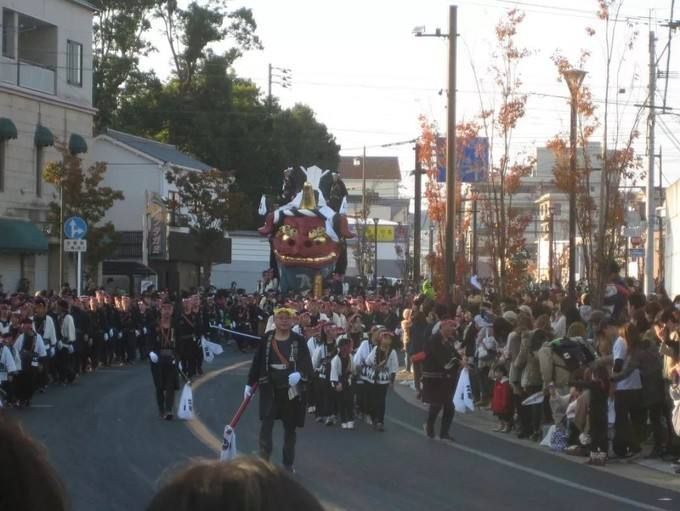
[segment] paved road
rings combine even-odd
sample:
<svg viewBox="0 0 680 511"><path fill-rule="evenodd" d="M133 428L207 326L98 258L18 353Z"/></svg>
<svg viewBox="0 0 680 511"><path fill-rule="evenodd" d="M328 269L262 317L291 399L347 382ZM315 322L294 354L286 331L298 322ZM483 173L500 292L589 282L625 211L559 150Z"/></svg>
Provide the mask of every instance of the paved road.
<svg viewBox="0 0 680 511"><path fill-rule="evenodd" d="M349 510L518 510L545 509L586 511L590 510L679 509L680 493L631 481L514 444L468 428L453 426L459 447L428 440L421 434L422 413L392 393L388 401L387 433L379 434L363 425L353 432L311 423L299 434L298 478L331 507ZM87 376L72 389L53 389L35 401L38 407L20 413L27 428L49 447L51 458L65 478L74 502L74 511L143 509L166 472L193 457L216 455L195 438L183 422L166 423L157 418L150 375L146 367L139 367L111 369ZM242 394L246 366L225 372L206 382L196 391L195 402L201 421L218 438L228 416L235 409ZM254 406L238 426L238 448L245 453L255 451L258 423ZM214 363L214 368L231 365L244 358L228 354ZM276 430L275 444L280 447L280 429Z"/></svg>

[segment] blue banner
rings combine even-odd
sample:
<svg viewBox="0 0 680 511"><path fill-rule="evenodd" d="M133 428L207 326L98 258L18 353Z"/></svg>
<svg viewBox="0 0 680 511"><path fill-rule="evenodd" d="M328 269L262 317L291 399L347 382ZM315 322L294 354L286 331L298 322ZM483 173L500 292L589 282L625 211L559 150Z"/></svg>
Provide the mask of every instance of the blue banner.
<svg viewBox="0 0 680 511"><path fill-rule="evenodd" d="M485 181L488 175L489 161L489 142L487 137L475 137L464 143L462 139L457 139L457 158L458 178L460 182L469 183L473 183ZM446 157L447 147L446 138L441 137L437 139L437 156L438 178L438 182L446 182Z"/></svg>

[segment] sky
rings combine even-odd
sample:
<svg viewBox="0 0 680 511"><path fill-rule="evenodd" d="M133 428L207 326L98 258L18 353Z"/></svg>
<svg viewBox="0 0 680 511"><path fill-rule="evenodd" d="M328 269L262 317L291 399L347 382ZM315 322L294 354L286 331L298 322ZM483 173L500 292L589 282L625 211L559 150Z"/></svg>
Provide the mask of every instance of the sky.
<svg viewBox="0 0 680 511"><path fill-rule="evenodd" d="M404 181L403 196L412 196L412 186L407 176L413 168L413 153L411 145L378 146L412 140L419 135L418 116L424 115L436 122L445 133L448 56L448 41L444 38L418 38L413 36L413 27L424 26L427 32L448 32L449 1L435 0L234 0L229 7L251 7L265 49L247 53L235 63L236 74L254 81L266 94L268 64L291 70L292 84L288 89L274 83L273 93L285 108L301 102L310 105L341 146L343 155L359 155L365 145L367 155L399 155ZM588 73L585 81L599 105L604 97L605 44L603 23L596 18L597 0L529 0L516 2L501 0L458 0L457 107L458 122L473 120L479 113L482 102L487 108L496 96L490 69L494 61L495 26L511 8L519 8L527 15L518 32L518 43L532 53L518 68L528 100L526 117L520 121L513 139L513 153L531 155L550 138L568 130L569 114L566 84L558 82L556 69L550 58L557 50L575 61L584 48L593 53L584 68ZM657 54L665 48L669 31L663 25L670 16L671 0L626 0L622 5L617 31L614 69L618 69L612 88L612 123L618 115L622 134L631 130L638 108L633 105L646 101L649 69L648 31L657 31ZM680 141L672 138L680 129L680 37L675 35L672 45L667 103L678 115L662 115L657 122L657 151L663 147L664 186L680 179ZM170 59L160 34L154 35L159 52L145 63L163 77L171 71ZM632 50L624 50L626 36L636 30L639 34ZM646 130L643 118L638 153L646 154ZM661 103L666 79L659 78L657 103ZM586 35L586 26L596 29L593 38ZM660 70L665 71L666 58L664 53ZM680 20L680 5L674 18Z"/></svg>

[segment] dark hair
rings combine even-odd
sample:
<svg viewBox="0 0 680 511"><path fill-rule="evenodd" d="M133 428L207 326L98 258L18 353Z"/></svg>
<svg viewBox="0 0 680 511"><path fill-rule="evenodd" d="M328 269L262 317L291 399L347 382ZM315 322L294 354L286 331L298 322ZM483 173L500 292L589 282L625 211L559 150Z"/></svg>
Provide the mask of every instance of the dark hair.
<svg viewBox="0 0 680 511"><path fill-rule="evenodd" d="M240 457L228 462L212 461L197 461L175 476L153 499L147 508L147 511L281 511L323 511L323 507L316 498L299 483L281 469L259 459L251 457Z"/></svg>
<svg viewBox="0 0 680 511"><path fill-rule="evenodd" d="M629 298L629 302L632 307L637 310L643 308L646 304L646 300L645 295L637 291L630 294Z"/></svg>
<svg viewBox="0 0 680 511"><path fill-rule="evenodd" d="M0 414L0 488L2 488L2 501L0 505L1 509L28 511L63 511L70 508L65 492L63 484L48 461L45 450L24 432L16 420L4 414Z"/></svg>
<svg viewBox="0 0 680 511"><path fill-rule="evenodd" d="M645 332L650 329L651 325L646 316L645 312L641 309L638 309L633 313L632 320L641 332Z"/></svg>
<svg viewBox="0 0 680 511"><path fill-rule="evenodd" d="M665 324L669 322L674 322L674 313L673 309L666 309L657 313L654 319L654 324L657 325Z"/></svg>
<svg viewBox="0 0 680 511"><path fill-rule="evenodd" d="M494 371L496 371L500 372L503 376L507 376L508 375L508 371L505 365L501 364L499 364L494 367Z"/></svg>

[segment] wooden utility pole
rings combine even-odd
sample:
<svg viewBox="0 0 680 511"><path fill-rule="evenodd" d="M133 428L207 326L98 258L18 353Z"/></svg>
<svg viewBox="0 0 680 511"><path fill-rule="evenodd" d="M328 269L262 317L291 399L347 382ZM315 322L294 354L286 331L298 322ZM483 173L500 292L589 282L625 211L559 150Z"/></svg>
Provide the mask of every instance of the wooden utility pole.
<svg viewBox="0 0 680 511"><path fill-rule="evenodd" d="M447 303L451 303L454 295L456 255L455 248L455 238L456 214L455 210L456 176L456 67L457 39L457 6L451 5L449 12L449 58L448 83L447 140L446 191L447 195L444 265Z"/></svg>

